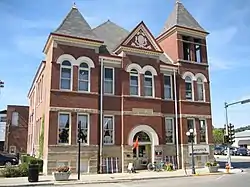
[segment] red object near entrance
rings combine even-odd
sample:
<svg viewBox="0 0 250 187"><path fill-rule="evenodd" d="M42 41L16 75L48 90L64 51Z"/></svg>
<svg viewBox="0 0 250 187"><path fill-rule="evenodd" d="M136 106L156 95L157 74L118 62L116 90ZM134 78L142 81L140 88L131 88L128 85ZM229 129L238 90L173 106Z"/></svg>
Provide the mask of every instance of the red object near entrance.
<svg viewBox="0 0 250 187"><path fill-rule="evenodd" d="M139 144L138 137L137 137L132 149L138 148Z"/></svg>

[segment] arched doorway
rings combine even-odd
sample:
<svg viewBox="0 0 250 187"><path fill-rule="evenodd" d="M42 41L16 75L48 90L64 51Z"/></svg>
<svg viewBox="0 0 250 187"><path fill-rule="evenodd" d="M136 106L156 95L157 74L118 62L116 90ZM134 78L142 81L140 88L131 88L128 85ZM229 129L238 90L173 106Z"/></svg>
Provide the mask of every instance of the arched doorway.
<svg viewBox="0 0 250 187"><path fill-rule="evenodd" d="M151 154L152 156L152 142L149 136L146 132L142 131L140 131L136 133L133 138L133 142L135 143L137 138L138 138L138 147L134 148L133 151L133 157L135 160L135 164L137 169L146 169L149 162L150 164L152 161Z"/></svg>

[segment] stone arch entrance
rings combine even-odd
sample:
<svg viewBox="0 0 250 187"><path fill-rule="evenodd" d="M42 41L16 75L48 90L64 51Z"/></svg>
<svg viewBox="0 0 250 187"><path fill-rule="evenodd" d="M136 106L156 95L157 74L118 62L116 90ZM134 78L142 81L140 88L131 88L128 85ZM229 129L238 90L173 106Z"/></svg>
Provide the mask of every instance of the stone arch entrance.
<svg viewBox="0 0 250 187"><path fill-rule="evenodd" d="M138 136L138 142L139 146L133 150L133 157L135 161L136 168L139 169L146 169L148 163L153 162L154 162L154 147L155 145L159 145L159 139L157 134L154 129L147 125L139 125L131 130L131 131L128 138L128 144L132 146L133 146Z"/></svg>

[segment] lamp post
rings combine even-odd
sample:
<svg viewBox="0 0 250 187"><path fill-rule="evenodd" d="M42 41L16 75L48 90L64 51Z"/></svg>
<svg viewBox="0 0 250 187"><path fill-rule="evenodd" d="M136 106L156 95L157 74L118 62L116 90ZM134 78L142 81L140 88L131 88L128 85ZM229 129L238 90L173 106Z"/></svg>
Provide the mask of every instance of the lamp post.
<svg viewBox="0 0 250 187"><path fill-rule="evenodd" d="M194 153L194 144L193 146L194 142L195 133L193 129L189 129L188 133L187 131L186 134L191 140L191 149L192 163L192 174L196 174L195 170L195 166Z"/></svg>
<svg viewBox="0 0 250 187"><path fill-rule="evenodd" d="M233 105L240 104L245 104L250 102L250 99L247 99L239 101L233 103L229 103L225 102L224 105L225 110L226 126L226 135L229 135L229 131L228 126L229 122L228 121L228 107ZM231 169L231 159L230 150L230 146L228 143L227 150L227 154L228 164L230 167Z"/></svg>

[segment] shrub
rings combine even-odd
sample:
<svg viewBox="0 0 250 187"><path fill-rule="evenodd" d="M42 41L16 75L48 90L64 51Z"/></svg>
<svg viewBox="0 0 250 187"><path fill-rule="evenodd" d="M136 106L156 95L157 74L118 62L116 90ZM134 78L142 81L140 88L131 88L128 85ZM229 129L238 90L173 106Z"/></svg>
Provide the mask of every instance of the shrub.
<svg viewBox="0 0 250 187"><path fill-rule="evenodd" d="M2 169L1 173L3 177L23 177L28 176L28 164L22 163L24 164L20 164L19 166L7 166L7 167Z"/></svg>
<svg viewBox="0 0 250 187"><path fill-rule="evenodd" d="M209 167L213 166L217 166L219 164L215 161L211 162L206 162L205 166Z"/></svg>
<svg viewBox="0 0 250 187"><path fill-rule="evenodd" d="M61 166L57 168L56 167L56 172L60 172L58 173L63 172L70 172L70 168L67 166Z"/></svg>
<svg viewBox="0 0 250 187"><path fill-rule="evenodd" d="M43 160L41 159L36 158L28 155L24 155L21 157L21 161L22 163L31 164L38 164L39 166L39 172L43 172Z"/></svg>

